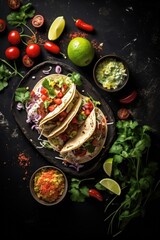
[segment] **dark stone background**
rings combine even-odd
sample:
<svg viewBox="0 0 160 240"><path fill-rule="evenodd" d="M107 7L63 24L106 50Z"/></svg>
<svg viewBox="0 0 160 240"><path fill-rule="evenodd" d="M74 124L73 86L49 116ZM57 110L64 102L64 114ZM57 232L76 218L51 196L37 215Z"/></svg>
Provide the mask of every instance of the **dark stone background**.
<svg viewBox="0 0 160 240"><path fill-rule="evenodd" d="M93 63L89 66L84 68L80 68L73 65L68 59L64 59L61 55L54 56L43 49L41 58L37 60L37 64L47 60L60 60L73 67L78 71L93 84L92 70L95 62L99 57L107 54L114 53L124 58L128 63L130 71L130 79L131 87L137 90L138 94L138 99L128 106L134 118L141 124L147 124L151 126L154 132L153 137L152 157L159 161L160 143L159 145L160 125L159 104L160 100L160 30L159 19L160 5L158 1L138 1L124 0L120 1L116 0L105 1L99 0L63 1L52 0L48 1L39 1L33 0L32 2L37 14L42 14L45 18L45 26L37 33L43 40L47 39L47 32L52 21L58 16L63 15L66 20L66 25L65 30L62 35L56 42L61 47L61 51L66 53L67 45L70 39L70 33L79 31L74 25L72 17L84 19L85 21L94 25L96 31L91 34L87 34L87 38L95 42L96 47L102 42L104 46L99 50L96 48L96 55ZM18 239L32 237L32 235L37 235L55 238L55 234L61 237L74 238L88 238L97 237L100 239L110 239L107 235L107 227L104 221L104 205L93 199L84 203L79 204L71 202L68 196L63 203L55 207L44 207L37 204L33 199L29 191L29 179L33 171L39 167L48 164L47 160L37 152L37 150L30 144L17 125L11 111L11 106L12 96L20 80L17 76L9 81L9 86L0 93L0 138L1 150L0 165L1 213L1 234ZM133 220L122 234L117 239L127 239L135 237L143 238L148 237L154 238L159 232L159 221L160 209L158 201L154 200L148 207L144 218L137 219ZM116 119L116 113L120 106L117 96L109 94L97 89L101 95L110 104ZM14 27L8 26L7 32L0 35L0 57L5 58L4 54L5 48L10 45L6 40L8 31ZM7 5L7 1L0 0L0 18L5 19L10 10ZM26 167L19 166L18 155L22 152L30 158L30 165ZM18 67L25 76L28 70L22 65L19 59ZM102 176L101 169L93 175L98 178ZM25 48L22 46L22 54ZM28 24L32 27L29 20ZM29 1L23 1L24 4Z"/></svg>

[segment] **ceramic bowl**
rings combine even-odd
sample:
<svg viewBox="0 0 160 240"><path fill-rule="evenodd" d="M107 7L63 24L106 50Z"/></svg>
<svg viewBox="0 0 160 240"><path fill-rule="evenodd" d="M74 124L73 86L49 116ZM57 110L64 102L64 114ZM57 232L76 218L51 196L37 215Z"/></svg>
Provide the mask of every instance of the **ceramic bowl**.
<svg viewBox="0 0 160 240"><path fill-rule="evenodd" d="M44 166L37 169L32 175L30 179L30 190L31 194L35 200L39 203L43 205L50 206L55 205L59 203L65 198L68 188L68 181L66 176L64 172L58 168L53 166Z"/></svg>
<svg viewBox="0 0 160 240"><path fill-rule="evenodd" d="M94 80L98 87L108 92L115 92L119 91L126 86L127 83L129 78L129 71L128 66L125 60L122 58L116 55L106 55L102 57L95 63L93 70L93 76Z"/></svg>

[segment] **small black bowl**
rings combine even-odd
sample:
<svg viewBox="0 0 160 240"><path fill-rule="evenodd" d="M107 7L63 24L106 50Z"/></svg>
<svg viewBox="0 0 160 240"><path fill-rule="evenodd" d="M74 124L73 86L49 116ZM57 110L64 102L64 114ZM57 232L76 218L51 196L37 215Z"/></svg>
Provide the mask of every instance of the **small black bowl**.
<svg viewBox="0 0 160 240"><path fill-rule="evenodd" d="M93 70L93 76L94 80L98 87L108 92L117 92L123 89L126 85L128 81L129 77L129 71L128 66L125 60L120 57L116 55L106 55L102 57L95 63Z"/></svg>
<svg viewBox="0 0 160 240"><path fill-rule="evenodd" d="M30 186L29 184L31 194L36 201L41 204L46 206L50 206L55 205L59 203L65 198L68 188L68 181L66 176L63 171L56 167L47 165L49 166L44 166L37 169L32 175L30 179ZM36 180L39 178L39 181Z"/></svg>

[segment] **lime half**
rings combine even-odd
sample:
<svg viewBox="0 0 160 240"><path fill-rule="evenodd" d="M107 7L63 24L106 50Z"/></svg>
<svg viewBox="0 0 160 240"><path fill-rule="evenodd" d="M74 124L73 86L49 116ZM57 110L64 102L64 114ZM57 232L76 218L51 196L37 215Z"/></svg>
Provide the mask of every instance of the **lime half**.
<svg viewBox="0 0 160 240"><path fill-rule="evenodd" d="M110 177L112 172L112 170L113 158L109 158L106 160L105 161L103 164L103 168L106 174Z"/></svg>
<svg viewBox="0 0 160 240"><path fill-rule="evenodd" d="M63 16L60 16L56 18L51 25L48 32L48 39L52 41L57 39L62 33L64 29L65 25L65 20Z"/></svg>
<svg viewBox="0 0 160 240"><path fill-rule="evenodd" d="M121 193L121 189L118 183L114 180L110 178L105 178L101 180L100 181L99 183L104 187L110 191L117 195L120 195Z"/></svg>

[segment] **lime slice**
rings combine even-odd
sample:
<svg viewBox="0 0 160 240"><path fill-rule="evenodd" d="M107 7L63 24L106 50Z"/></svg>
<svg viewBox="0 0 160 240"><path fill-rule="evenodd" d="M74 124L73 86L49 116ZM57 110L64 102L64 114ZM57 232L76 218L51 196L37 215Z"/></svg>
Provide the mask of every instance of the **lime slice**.
<svg viewBox="0 0 160 240"><path fill-rule="evenodd" d="M112 170L113 158L108 158L103 164L103 168L106 174L110 177L112 172Z"/></svg>
<svg viewBox="0 0 160 240"><path fill-rule="evenodd" d="M65 20L63 16L60 16L56 18L51 25L48 32L48 39L52 41L55 40L60 36L64 29L65 25Z"/></svg>
<svg viewBox="0 0 160 240"><path fill-rule="evenodd" d="M121 189L118 183L114 180L110 178L105 178L101 180L100 181L99 183L104 187L117 195L120 195L121 193Z"/></svg>

